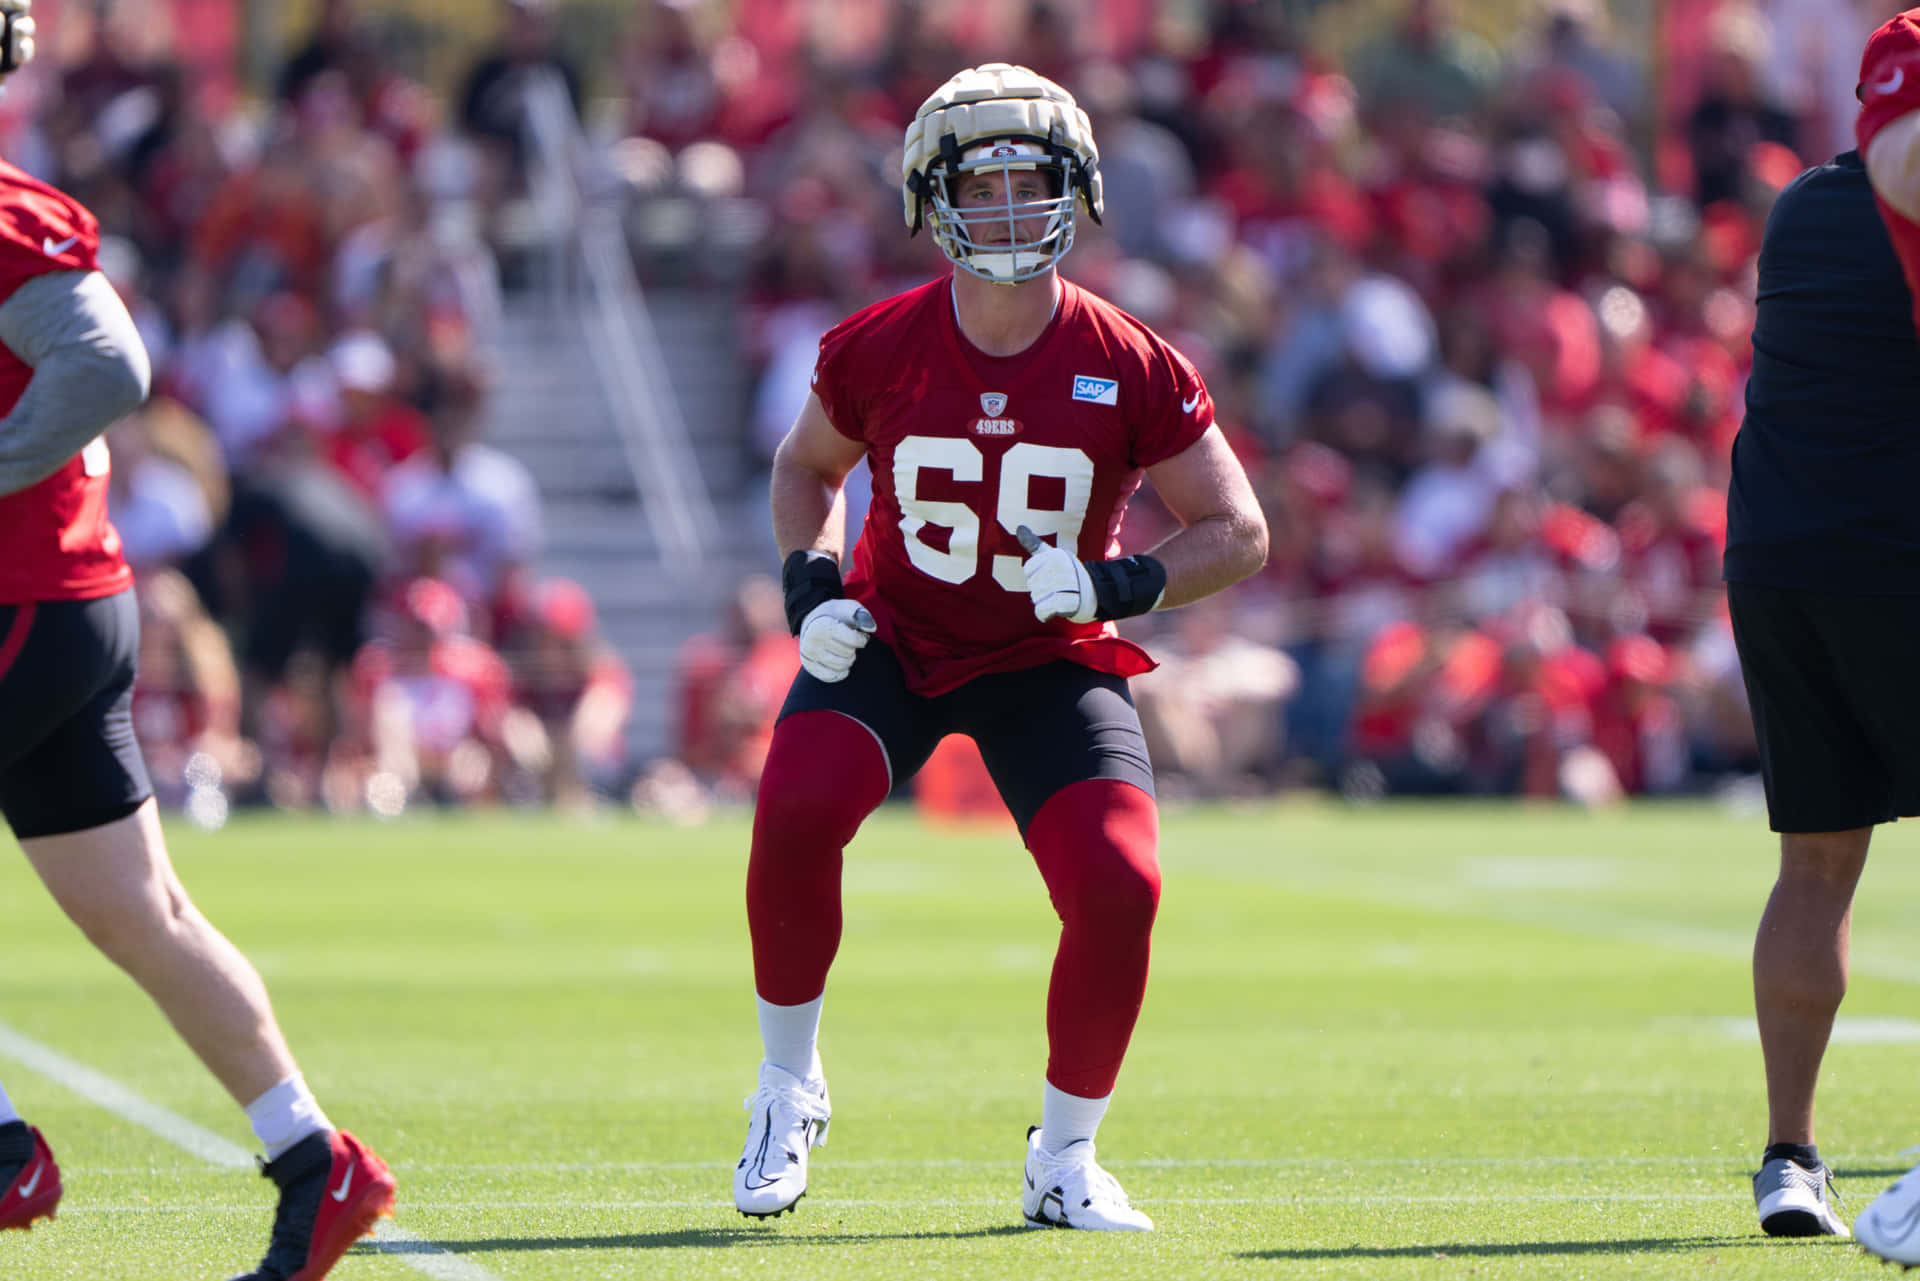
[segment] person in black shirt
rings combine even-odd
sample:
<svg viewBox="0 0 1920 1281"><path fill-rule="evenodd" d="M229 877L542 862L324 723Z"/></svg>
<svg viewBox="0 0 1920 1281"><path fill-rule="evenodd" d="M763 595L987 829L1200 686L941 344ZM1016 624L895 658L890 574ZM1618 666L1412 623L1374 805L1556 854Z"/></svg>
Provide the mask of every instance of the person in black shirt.
<svg viewBox="0 0 1920 1281"><path fill-rule="evenodd" d="M1772 1235L1847 1235L1832 1202L1832 1178L1814 1146L1813 1103L1819 1068L1846 985L1851 902L1875 825L1920 812L1920 666L1913 643L1920 634L1920 357L1913 302L1895 241L1909 232L1883 219L1880 154L1870 146L1808 169L1782 192L1769 216L1759 260L1754 352L1743 423L1733 447L1724 569L1731 617L1758 740L1771 827L1782 835L1779 874L1759 925L1753 960L1755 1002L1767 1084L1770 1133L1753 1188L1762 1228ZM1866 143L1880 121L1870 97L1859 132Z"/></svg>

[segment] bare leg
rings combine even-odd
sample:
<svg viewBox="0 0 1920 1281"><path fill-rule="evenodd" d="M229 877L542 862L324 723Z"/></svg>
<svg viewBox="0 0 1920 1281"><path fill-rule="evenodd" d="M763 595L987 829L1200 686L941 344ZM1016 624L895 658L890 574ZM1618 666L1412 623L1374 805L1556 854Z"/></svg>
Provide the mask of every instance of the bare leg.
<svg viewBox="0 0 1920 1281"><path fill-rule="evenodd" d="M275 1020L263 982L249 961L197 911L177 878L168 856L153 800L125 819L84 831L21 841L22 848L58 904L99 950L133 977L238 1104L243 1107L298 1071Z"/></svg>
<svg viewBox="0 0 1920 1281"><path fill-rule="evenodd" d="M1819 1069L1846 986L1852 897L1867 856L1871 827L1840 832L1782 835L1780 872L1760 922L1753 955L1755 1003L1766 1075L1769 1113L1768 1143L1814 1143L1813 1108Z"/></svg>

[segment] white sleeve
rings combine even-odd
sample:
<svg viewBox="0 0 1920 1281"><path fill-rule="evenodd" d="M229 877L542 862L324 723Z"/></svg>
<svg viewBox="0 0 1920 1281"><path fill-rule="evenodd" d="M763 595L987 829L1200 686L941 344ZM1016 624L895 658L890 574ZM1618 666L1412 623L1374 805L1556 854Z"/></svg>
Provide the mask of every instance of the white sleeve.
<svg viewBox="0 0 1920 1281"><path fill-rule="evenodd" d="M1891 207L1909 219L1920 222L1920 111L1910 111L1881 127L1868 146L1864 158L1869 179L1876 193Z"/></svg>

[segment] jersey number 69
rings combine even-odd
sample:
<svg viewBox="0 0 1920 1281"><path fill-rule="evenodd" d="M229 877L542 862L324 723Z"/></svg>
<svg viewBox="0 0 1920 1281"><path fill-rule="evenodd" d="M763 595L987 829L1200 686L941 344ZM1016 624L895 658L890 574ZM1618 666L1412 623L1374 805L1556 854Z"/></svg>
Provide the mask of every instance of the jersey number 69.
<svg viewBox="0 0 1920 1281"><path fill-rule="evenodd" d="M958 437L911 436L901 440L894 450L893 477L906 550L913 565L931 577L956 585L969 581L978 571L980 516L968 503L922 499L916 490L922 469L949 471L957 484L982 481L985 456L972 441ZM1055 534L1058 547L1075 549L1091 496L1095 465L1083 450L1021 442L1008 449L1001 459L995 517L1010 536L1024 523L1038 534ZM1006 591L1023 593L1027 590L1020 556L994 555L991 576ZM1038 476L1064 481L1064 502L1061 510L1039 510L1030 506L1031 481ZM945 552L919 539L919 531L930 524L952 530Z"/></svg>

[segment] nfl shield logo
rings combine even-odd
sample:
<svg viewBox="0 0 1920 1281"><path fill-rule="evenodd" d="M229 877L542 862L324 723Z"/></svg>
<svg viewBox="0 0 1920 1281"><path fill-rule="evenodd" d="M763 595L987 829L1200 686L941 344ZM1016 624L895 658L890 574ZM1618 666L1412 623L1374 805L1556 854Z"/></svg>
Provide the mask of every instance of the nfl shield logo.
<svg viewBox="0 0 1920 1281"><path fill-rule="evenodd" d="M980 402L984 415L989 418L997 418L1002 416L1009 400L1007 395L999 393L981 393Z"/></svg>

